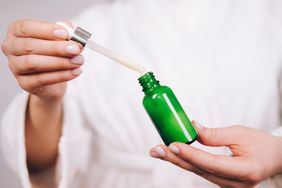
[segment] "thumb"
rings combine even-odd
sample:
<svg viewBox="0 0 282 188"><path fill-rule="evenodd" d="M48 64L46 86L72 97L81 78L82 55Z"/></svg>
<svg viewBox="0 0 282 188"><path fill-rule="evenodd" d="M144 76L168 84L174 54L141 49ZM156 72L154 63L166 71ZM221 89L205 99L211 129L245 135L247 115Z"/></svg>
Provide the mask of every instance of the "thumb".
<svg viewBox="0 0 282 188"><path fill-rule="evenodd" d="M197 131L198 135L198 141L202 144L208 146L217 146L215 147L222 146L227 146L232 144L233 142L234 144L234 139L236 139L235 132L233 127L221 128L208 128L203 126L196 121L192 121L192 123L195 127Z"/></svg>

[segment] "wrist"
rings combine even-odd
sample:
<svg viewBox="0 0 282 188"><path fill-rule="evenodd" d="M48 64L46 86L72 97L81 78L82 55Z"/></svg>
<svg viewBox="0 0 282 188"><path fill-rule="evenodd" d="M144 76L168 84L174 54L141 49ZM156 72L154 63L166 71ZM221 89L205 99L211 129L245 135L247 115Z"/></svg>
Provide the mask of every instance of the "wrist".
<svg viewBox="0 0 282 188"><path fill-rule="evenodd" d="M33 103L37 105L40 105L48 107L53 106L57 106L62 104L63 98L59 98L47 97L39 97L35 95L30 94L29 99L29 103Z"/></svg>
<svg viewBox="0 0 282 188"><path fill-rule="evenodd" d="M48 125L47 127L45 126L45 130L48 126L50 128L59 127L56 125L60 125L62 121L63 111L63 99L61 98L53 99L55 98L42 98L34 95L30 95L29 97L29 101L27 106L26 115L26 123L27 127L32 127L36 129L41 129L43 124L44 125Z"/></svg>

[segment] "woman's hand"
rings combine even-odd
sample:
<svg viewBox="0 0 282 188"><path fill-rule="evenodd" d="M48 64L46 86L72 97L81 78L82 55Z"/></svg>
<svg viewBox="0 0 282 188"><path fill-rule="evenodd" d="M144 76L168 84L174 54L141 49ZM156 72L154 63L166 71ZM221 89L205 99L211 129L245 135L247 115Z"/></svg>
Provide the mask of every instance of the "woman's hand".
<svg viewBox="0 0 282 188"><path fill-rule="evenodd" d="M84 59L80 54L82 47L80 44L65 40L68 38L68 33L63 27L53 23L26 19L24 20L19 20L14 22L9 26L6 39L3 42L1 46L3 51L7 57L9 62L9 68L17 80L21 88L22 88L32 95L36 96L41 99L61 99L64 95L66 87L66 82L73 79L78 76L81 72L80 66L83 64Z"/></svg>
<svg viewBox="0 0 282 188"><path fill-rule="evenodd" d="M25 125L25 137L27 164L29 170L34 172L46 169L55 164L58 153L58 145L62 130L63 108L63 99L67 86L66 82L75 78L82 72L80 67L84 61L83 57L80 53L82 48L80 44L66 40L68 37L68 33L63 27L53 23L26 19L17 21L11 24L8 30L7 35L1 46L3 51L9 60L8 64L11 71L14 75L18 82L20 87L30 94L26 110Z"/></svg>
<svg viewBox="0 0 282 188"><path fill-rule="evenodd" d="M217 128L213 129L204 127L193 121L199 135L198 141L203 145L215 147L226 146L230 149L233 155L231 156L217 155L206 152L189 145L181 143L173 143L168 147L164 145L160 145L155 147L150 151L150 155L172 163L182 168L192 172L222 187L226 187L247 188L252 187L269 177L282 172L282 137L276 137L258 130L240 126L233 126L226 128Z"/></svg>

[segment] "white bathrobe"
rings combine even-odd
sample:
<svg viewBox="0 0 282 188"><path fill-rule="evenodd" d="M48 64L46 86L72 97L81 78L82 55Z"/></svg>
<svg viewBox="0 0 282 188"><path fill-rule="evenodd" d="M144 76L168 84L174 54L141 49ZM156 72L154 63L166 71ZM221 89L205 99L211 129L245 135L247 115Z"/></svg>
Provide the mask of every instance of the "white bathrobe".
<svg viewBox="0 0 282 188"><path fill-rule="evenodd" d="M96 6L87 10L75 20L76 24L93 33L93 40L142 63L148 70L152 70L163 85L170 86L180 101L190 119L195 119L209 127L222 127L238 124L260 129L282 136L281 122L282 76L282 2L277 0L220 0L216 1L192 0L138 0L126 2L120 2ZM207 188L216 186L200 177L165 162L149 157L148 151L153 146L162 142L159 136L142 105L143 92L138 83L139 75L86 48L83 53L86 61L82 75L69 83L64 102L64 116L63 133L59 143L59 157L56 167L36 176L29 176L26 164L24 133L24 120L28 93L22 93L13 101L2 119L1 136L5 158L22 182L23 187L51 187L53 183L60 188L82 187L109 188ZM260 188L282 187L282 175L277 175L260 184ZM214 153L230 153L226 148L208 148L195 143L195 147L200 147Z"/></svg>

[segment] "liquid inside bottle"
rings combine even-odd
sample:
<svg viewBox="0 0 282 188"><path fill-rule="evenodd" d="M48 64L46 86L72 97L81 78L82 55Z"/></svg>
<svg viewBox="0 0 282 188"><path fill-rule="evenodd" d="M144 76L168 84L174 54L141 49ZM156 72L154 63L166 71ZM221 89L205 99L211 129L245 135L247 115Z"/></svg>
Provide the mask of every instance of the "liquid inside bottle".
<svg viewBox="0 0 282 188"><path fill-rule="evenodd" d="M190 121L173 92L169 87L160 85L159 82L155 78L152 72L149 72L142 76L138 79L140 84L143 88L143 91L145 94L143 101L143 105L154 125L161 137L165 144L168 145L173 142L180 142L190 144L196 140L198 135L196 131Z"/></svg>

